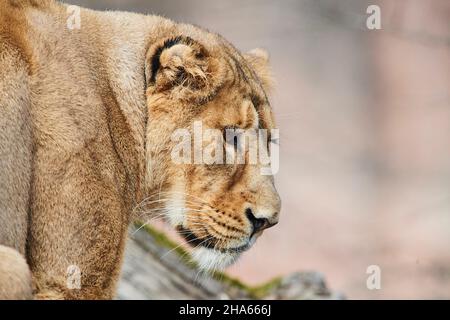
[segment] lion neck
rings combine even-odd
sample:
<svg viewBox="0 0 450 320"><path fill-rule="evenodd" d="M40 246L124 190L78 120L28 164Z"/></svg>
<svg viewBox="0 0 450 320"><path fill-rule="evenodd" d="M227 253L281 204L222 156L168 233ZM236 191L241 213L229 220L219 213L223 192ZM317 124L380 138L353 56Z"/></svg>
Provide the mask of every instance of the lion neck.
<svg viewBox="0 0 450 320"><path fill-rule="evenodd" d="M161 147L170 143L170 137L168 133L174 131L177 121L170 120L159 122L151 121L148 109L148 95L146 88L144 69L145 58L148 48L154 43L170 35L176 35L179 31L180 26L169 20L156 16L149 16L124 12L99 12L87 10L88 14L93 14L92 24L95 29L99 30L104 39L100 54L108 54L102 59L107 62L105 67L109 72L107 80L120 109L120 115L111 121L113 129L118 132L120 137L129 134L131 139L134 143L134 155L130 154L129 149L117 150L124 158L133 181L134 188L135 202L139 203L147 196L161 189L167 175L167 161L170 161L170 153L161 151ZM125 132L121 129L121 125L114 129L114 125L122 121L127 123L129 130ZM149 134L152 132L164 133L161 135ZM172 114L168 117L177 116Z"/></svg>
<svg viewBox="0 0 450 320"><path fill-rule="evenodd" d="M127 172L128 188L132 192L128 195L124 195L130 204L139 203L148 194L149 186L154 184L153 181L146 181L146 173L150 164L146 153L148 147L146 134L149 121L146 100L146 87L144 70L145 56L150 45L160 39L177 32L178 25L171 21L158 16L137 14L126 12L111 12L97 11L81 8L80 30L72 30L74 37L66 37L74 48L78 48L83 52L93 56L88 59L95 62L95 68L99 71L97 77L97 83L102 96L103 103L108 109L109 121L109 127L116 151ZM72 10L68 12L69 4L55 4L52 11L63 21ZM164 173L160 172L153 178L156 180Z"/></svg>
<svg viewBox="0 0 450 320"><path fill-rule="evenodd" d="M66 23L71 14L75 12L70 4L61 4L53 1L46 9L31 7L26 9L26 15L30 24L31 36L44 36L48 42L74 49L73 57L86 66L77 66L77 70L95 70L94 80L96 88L88 88L88 90L98 90L108 115L108 125L115 150L125 170L127 183L126 202L131 205L138 203L152 190L161 184L166 173L164 169L167 155L160 154L156 157L149 158L150 151L167 142L167 137L147 140L148 126L153 124L148 118L145 76L144 71L145 58L148 48L160 39L179 33L183 27L169 20L157 16L136 14L125 12L106 12L80 8L80 24L78 29L68 30ZM40 64L47 65L45 50L39 47L36 51ZM81 84L86 87L90 85L86 83Z"/></svg>

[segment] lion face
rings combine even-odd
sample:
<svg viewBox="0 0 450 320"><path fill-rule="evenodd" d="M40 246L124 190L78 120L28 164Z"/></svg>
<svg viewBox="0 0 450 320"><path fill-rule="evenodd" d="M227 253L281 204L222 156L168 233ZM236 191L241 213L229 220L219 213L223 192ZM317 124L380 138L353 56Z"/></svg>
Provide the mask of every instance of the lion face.
<svg viewBox="0 0 450 320"><path fill-rule="evenodd" d="M277 148L275 126L271 109L265 91L268 85L267 57L261 50L242 56L222 39L217 39L207 47L199 42L187 37L176 37L164 40L150 48L146 61L147 93L149 119L147 129L147 183L149 187L148 211L165 216L193 249L193 258L202 269L221 269L233 263L241 254L252 246L263 231L277 223L280 210L280 199L275 187L272 173L274 158Z"/></svg>

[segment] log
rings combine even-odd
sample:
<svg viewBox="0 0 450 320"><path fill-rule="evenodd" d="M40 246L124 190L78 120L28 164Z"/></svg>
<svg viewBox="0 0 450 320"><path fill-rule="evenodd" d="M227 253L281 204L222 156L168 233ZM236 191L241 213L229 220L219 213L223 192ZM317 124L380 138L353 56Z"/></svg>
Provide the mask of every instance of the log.
<svg viewBox="0 0 450 320"><path fill-rule="evenodd" d="M323 276L316 272L298 272L281 278L277 278L259 286L249 286L238 280L218 272L211 274L203 273L189 260L189 253L180 247L162 232L151 227L147 226L137 231L130 229L130 238L127 245L121 279L118 286L117 299L126 300L130 299L143 300L149 299L153 300L166 299L262 299L344 299L343 295L329 290L326 285Z"/></svg>

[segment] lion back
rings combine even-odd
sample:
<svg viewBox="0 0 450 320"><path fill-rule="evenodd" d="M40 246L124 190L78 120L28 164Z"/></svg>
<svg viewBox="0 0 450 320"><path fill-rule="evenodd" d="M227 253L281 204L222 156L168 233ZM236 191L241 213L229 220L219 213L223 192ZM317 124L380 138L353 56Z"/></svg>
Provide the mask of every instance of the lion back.
<svg viewBox="0 0 450 320"><path fill-rule="evenodd" d="M30 70L30 56L23 36L24 28L23 20L20 16L21 10L12 7L4 0L0 0L0 143L0 284L0 298L29 298L31 285L28 267L23 257L27 233L29 194L32 169L32 138L30 108L30 94L28 85Z"/></svg>

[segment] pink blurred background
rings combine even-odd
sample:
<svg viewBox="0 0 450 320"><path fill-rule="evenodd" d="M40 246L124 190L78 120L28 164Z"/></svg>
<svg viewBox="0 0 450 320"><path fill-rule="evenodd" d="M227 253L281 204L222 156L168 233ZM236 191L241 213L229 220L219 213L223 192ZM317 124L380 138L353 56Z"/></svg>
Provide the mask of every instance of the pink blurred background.
<svg viewBox="0 0 450 320"><path fill-rule="evenodd" d="M248 282L256 284L276 276L300 270L315 270L323 273L332 289L342 292L349 298L450 298L450 2L445 0L360 1L356 0L290 0L280 1L258 0L236 1L164 0L93 1L85 0L70 3L98 9L116 9L163 15L178 21L197 24L223 35L243 51L262 46L269 51L278 87L272 99L281 133L281 167L276 179L283 201L282 219L277 227L268 231L230 272ZM366 10L369 4L380 5L382 30L366 29ZM381 290L368 290L366 286L368 265L381 266Z"/></svg>

